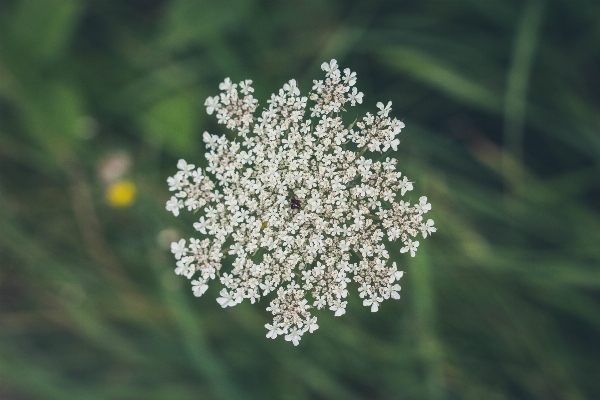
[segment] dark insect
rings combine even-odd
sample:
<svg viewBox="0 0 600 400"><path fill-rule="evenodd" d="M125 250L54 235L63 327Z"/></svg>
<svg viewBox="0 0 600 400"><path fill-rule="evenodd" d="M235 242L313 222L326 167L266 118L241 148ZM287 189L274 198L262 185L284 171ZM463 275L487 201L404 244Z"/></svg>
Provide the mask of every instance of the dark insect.
<svg viewBox="0 0 600 400"><path fill-rule="evenodd" d="M300 201L295 198L292 198L291 201L291 209L299 209L301 208Z"/></svg>

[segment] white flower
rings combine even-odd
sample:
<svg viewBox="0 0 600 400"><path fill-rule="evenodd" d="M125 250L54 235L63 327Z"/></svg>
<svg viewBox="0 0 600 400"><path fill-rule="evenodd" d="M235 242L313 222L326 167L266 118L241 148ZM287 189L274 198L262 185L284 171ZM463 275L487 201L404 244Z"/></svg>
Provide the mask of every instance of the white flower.
<svg viewBox="0 0 600 400"><path fill-rule="evenodd" d="M392 128L392 132L393 136L395 136L399 133L401 132L401 131L405 126L404 122L401 121L396 119L393 119L391 124L390 125L391 130Z"/></svg>
<svg viewBox="0 0 600 400"><path fill-rule="evenodd" d="M413 189L413 187L412 182L408 181L408 179L405 175L403 179L400 183L399 181L399 183L401 191L401 195L404 196L407 191L412 191Z"/></svg>
<svg viewBox="0 0 600 400"><path fill-rule="evenodd" d="M432 219L428 219L426 223L422 224L420 228L422 232L423 238L425 238L432 233L437 231L437 228L434 227L434 222Z"/></svg>
<svg viewBox="0 0 600 400"><path fill-rule="evenodd" d="M296 84L296 80L294 79L293 79L288 82L289 83L284 84L283 89L289 93L291 95L297 96L300 95L300 91L297 86Z"/></svg>
<svg viewBox="0 0 600 400"><path fill-rule="evenodd" d="M426 213L431 210L431 204L427 203L427 198L426 196L422 196L419 200L419 204L416 205L416 209L421 213Z"/></svg>
<svg viewBox="0 0 600 400"><path fill-rule="evenodd" d="M219 106L219 99L218 95L213 97L208 97L205 102L204 105L206 106L207 114L212 115L215 110L218 110Z"/></svg>
<svg viewBox="0 0 600 400"><path fill-rule="evenodd" d="M235 305L236 303L235 297L225 289L223 289L219 292L221 297L217 298L217 302L224 308Z"/></svg>
<svg viewBox="0 0 600 400"><path fill-rule="evenodd" d="M344 301L336 300L330 307L330 311L335 311L335 315L336 317L345 314L346 310L345 309L347 303L348 302Z"/></svg>
<svg viewBox="0 0 600 400"><path fill-rule="evenodd" d="M205 132L204 131L203 138L204 142L206 143L208 148L211 149L215 148L218 140L219 139L218 136L214 135L209 134L211 133Z"/></svg>
<svg viewBox="0 0 600 400"><path fill-rule="evenodd" d="M390 100L386 106L384 106L382 102L378 102L376 106L381 110L377 114L383 117L387 117L391 109L392 102Z"/></svg>
<svg viewBox="0 0 600 400"><path fill-rule="evenodd" d="M377 103L377 114L368 113L347 126L341 115L349 105L362 104L363 94L356 89L356 73L344 68L343 76L335 59L321 65L326 75L324 80L316 80L308 97L302 96L296 80L290 80L268 100L267 107L255 115L258 108L251 79L235 84L228 78L219 85L222 93L206 100L207 114L216 113L216 121L234 132L236 140L204 132L206 167L201 170L181 159L177 164L178 172L166 181L173 195L165 207L176 216L183 207L200 214L193 226L200 238L191 238L188 247L184 239L171 245L176 259L176 274L191 278L194 296L202 296L217 275L223 287L216 301L223 307L235 306L247 298L253 304L271 293L276 293L266 309L273 315L273 322L265 325L268 339L283 335L297 346L303 334L318 329L317 319L311 313L313 308L328 309L338 316L345 314L352 279L359 284L359 298L375 313L383 300L400 298L398 281L404 275L390 259L383 238L402 241L401 253L415 254L420 242L412 240L420 231L425 238L437 230L432 220L423 221L423 215L432 209L424 195L413 205L399 198L413 189L413 184L397 170L397 160L388 157L385 161L374 161L369 152L397 151L400 140L395 137L405 127L403 122L389 116L392 104ZM231 269L222 272L224 257Z"/></svg>
<svg viewBox="0 0 600 400"><path fill-rule="evenodd" d="M194 170L195 166L192 164L187 164L186 160L180 159L178 162L177 166L184 174L188 174L192 171Z"/></svg>
<svg viewBox="0 0 600 400"><path fill-rule="evenodd" d="M244 95L248 95L252 92L254 92L254 88L251 87L252 81L253 80L246 80L242 82L240 82L240 90ZM209 111L208 114L211 114Z"/></svg>
<svg viewBox="0 0 600 400"><path fill-rule="evenodd" d="M400 252L403 253L410 251L411 256L414 257L416 252L419 245L419 241L413 241L410 239L408 239L405 246L401 248Z"/></svg>
<svg viewBox="0 0 600 400"><path fill-rule="evenodd" d="M356 72L351 72L349 68L345 68L347 69L344 69L344 75L343 79L344 83L348 85L349 86L353 86L356 82Z"/></svg>
<svg viewBox="0 0 600 400"><path fill-rule="evenodd" d="M396 300L400 299L400 295L399 292L401 289L400 285L396 284L392 286L390 293L391 298L396 299Z"/></svg>
<svg viewBox="0 0 600 400"><path fill-rule="evenodd" d="M172 191L181 191L183 188L183 184L182 180L183 176L178 174L177 173L174 177L170 177L166 180L169 186L169 190Z"/></svg>
<svg viewBox="0 0 600 400"><path fill-rule="evenodd" d="M295 347L296 346L297 346L301 337L301 333L295 328L292 328L289 334L285 336L285 340L288 341L292 341Z"/></svg>
<svg viewBox="0 0 600 400"><path fill-rule="evenodd" d="M178 275L184 275L185 273L188 269L188 265L184 262L180 260L181 261L177 261L176 264L177 268L175 270L175 274Z"/></svg>
<svg viewBox="0 0 600 400"><path fill-rule="evenodd" d="M175 242L171 243L171 251L175 256L175 258L179 260L182 256L186 255L187 251L188 251L186 247L186 240L182 238L179 242Z"/></svg>
<svg viewBox="0 0 600 400"><path fill-rule="evenodd" d="M363 93L357 91L356 87L352 87L352 92L348 95L348 99L351 103L352 106L355 106L356 103L362 104L362 101Z"/></svg>
<svg viewBox="0 0 600 400"><path fill-rule="evenodd" d="M209 220L206 220L204 216L202 216L199 221L193 224L194 229L204 234L207 234L206 229L208 229L209 225Z"/></svg>
<svg viewBox="0 0 600 400"><path fill-rule="evenodd" d="M366 306L370 306L371 308L371 312L377 312L379 307L379 302L383 299L372 297L369 299L367 299L363 300L363 305Z"/></svg>
<svg viewBox="0 0 600 400"><path fill-rule="evenodd" d="M202 281L194 280L190 283L192 283L192 289L195 296L198 297L202 296L206 291L208 289L208 285L207 285Z"/></svg>
<svg viewBox="0 0 600 400"><path fill-rule="evenodd" d="M228 254L239 254L243 252L243 246L239 243L235 243L234 245L230 247L230 252L229 250Z"/></svg>
<svg viewBox="0 0 600 400"><path fill-rule="evenodd" d="M382 150L383 152L387 151L390 147L395 151L397 151L398 147L399 143L400 145L400 140L398 139L388 138L384 144L384 146Z"/></svg>
<svg viewBox="0 0 600 400"><path fill-rule="evenodd" d="M178 216L179 215L179 211L182 207L183 209L183 204L182 200L178 199L174 196L172 196L170 200L166 202L166 209L167 211L171 211L174 215L174 216Z"/></svg>
<svg viewBox="0 0 600 400"><path fill-rule="evenodd" d="M228 92L236 88L237 86L237 85L232 83L230 79L231 78L225 78L224 82L220 83L219 85L219 89L224 91Z"/></svg>
<svg viewBox="0 0 600 400"><path fill-rule="evenodd" d="M402 278L404 273L403 271L398 271L397 268L396 262L394 262L393 261L392 266L390 269L391 276L390 277L390 281L388 282L392 283Z"/></svg>
<svg viewBox="0 0 600 400"><path fill-rule="evenodd" d="M283 334L285 332L279 328L276 324L272 325L269 324L265 324L265 328L269 329L268 330L268 332L266 336L268 338L274 339L279 335Z"/></svg>
<svg viewBox="0 0 600 400"><path fill-rule="evenodd" d="M322 63L321 68L322 70L326 72L328 76L331 75L333 75L337 70L338 72L337 61L334 59L332 59L330 63L325 63L327 62Z"/></svg>
<svg viewBox="0 0 600 400"><path fill-rule="evenodd" d="M312 83L314 83L314 87L313 85L312 90L317 91L315 92L319 93L323 90L324 86L324 85L323 81L319 80L316 80Z"/></svg>

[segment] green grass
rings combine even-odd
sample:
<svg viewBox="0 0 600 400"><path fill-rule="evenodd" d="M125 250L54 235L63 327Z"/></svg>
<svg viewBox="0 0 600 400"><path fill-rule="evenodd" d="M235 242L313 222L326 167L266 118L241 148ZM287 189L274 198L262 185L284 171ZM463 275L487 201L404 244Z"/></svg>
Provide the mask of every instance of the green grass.
<svg viewBox="0 0 600 400"><path fill-rule="evenodd" d="M599 397L600 269L600 66L599 5L595 0L500 1L377 1L236 2L148 1L109 2L11 0L0 3L0 397L20 399L546 399L594 399ZM186 280L174 275L174 259L157 237L167 228L183 236L192 235L190 218L173 218L163 208L169 194L166 182L179 158L203 165L202 132L225 133L201 106L207 96L216 94L222 78L252 79L262 105L288 79L297 78L304 94L321 75L318 65L333 58L358 73L358 86L366 95L357 115L391 98L395 115L407 124L397 156L400 170L416 182L413 196L428 195L439 232L422 244L414 260L394 249L392 257L407 271L400 302L386 302L375 315L361 305L354 287L345 316L336 319L330 312L317 313L321 330L304 337L298 348L282 340L268 341L263 325L270 320L264 304L222 310L214 300L219 290L216 284L200 299L194 298ZM113 208L104 201L105 186L97 174L108 153L125 150L133 163L125 176L137 185L137 201L129 208Z"/></svg>

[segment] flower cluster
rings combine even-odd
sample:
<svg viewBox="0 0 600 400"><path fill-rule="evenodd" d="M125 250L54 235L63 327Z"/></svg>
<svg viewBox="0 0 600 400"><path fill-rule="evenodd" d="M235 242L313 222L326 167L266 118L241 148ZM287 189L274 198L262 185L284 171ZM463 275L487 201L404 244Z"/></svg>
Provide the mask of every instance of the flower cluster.
<svg viewBox="0 0 600 400"><path fill-rule="evenodd" d="M388 116L392 105L379 103L377 115L367 114L358 122L346 127L340 115L348 104L362 103L363 94L356 90L356 74L347 69L340 73L336 60L321 64L327 79L315 81L308 98L302 96L295 80L289 80L277 94L273 94L259 117L253 116L257 106L250 79L234 85L228 77L220 86L221 94L206 100L207 114L216 113L219 122L235 132L234 140L204 132L208 165L204 171L180 159L177 173L168 179L169 189L176 193L167 203L167 209L177 216L182 208L204 211L194 226L204 239L182 239L171 246L177 262L176 273L192 280L193 293L199 297L207 290L209 281L218 277L224 287L217 301L223 307L233 306L247 299L252 303L274 291L274 298L266 309L273 314L273 323L265 325L270 339L280 335L297 345L302 335L319 328L309 310L327 308L339 316L345 313L349 282L356 281L363 304L375 312L384 299L400 299L399 279L404 275L390 259L383 240L403 242L402 252L414 256L420 242L413 239L420 233L424 238L436 230L431 219L424 221L423 215L432 209L425 196L414 205L398 199L413 189L412 183L396 169L397 160L388 157L382 162L363 157L366 151L382 153L397 148L399 141L396 137L404 126L403 122ZM225 257L232 261L232 268L228 272L220 271ZM313 102L310 118L304 118L308 99Z"/></svg>

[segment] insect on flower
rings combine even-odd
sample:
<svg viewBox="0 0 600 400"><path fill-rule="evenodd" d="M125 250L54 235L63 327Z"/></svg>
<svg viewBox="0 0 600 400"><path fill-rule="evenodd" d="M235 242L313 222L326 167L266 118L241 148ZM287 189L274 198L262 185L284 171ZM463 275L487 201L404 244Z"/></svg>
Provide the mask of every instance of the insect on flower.
<svg viewBox="0 0 600 400"><path fill-rule="evenodd" d="M292 198L291 201L291 209L299 209L301 208L301 204L300 201L295 198Z"/></svg>
<svg viewBox="0 0 600 400"><path fill-rule="evenodd" d="M296 346L304 333L318 330L317 319L311 313L312 308L327 308L339 316L345 314L350 281L355 281L362 303L375 313L384 299L400 299L400 280L403 274L391 260L405 253L415 256L419 246L416 236L427 237L436 231L433 220L424 221L423 215L432 209L424 195L414 205L399 199L413 189L413 183L397 169L397 160L389 157L382 161L374 161L368 154L397 150L403 122L390 116L391 104L376 103L378 110L348 124L342 118L345 108L363 102L363 95L355 86L357 74L346 69L341 72L336 60L321 65L325 75L325 80L316 80L308 97L302 96L295 80L291 80L269 99L267 106L257 118L254 114L258 107L250 79L235 84L228 78L219 86L221 93L206 100L207 114L216 113L217 121L237 133L238 140L230 141L225 137L204 133L208 166L204 171L181 159L177 165L179 171L168 179L169 190L176 192L167 203L167 209L177 216L180 210L201 211L199 220L193 224L200 238L182 239L171 246L176 259L176 274L192 279L193 294L199 297L207 291L209 281L219 278L223 286L216 301L223 307L235 306L245 300L255 303L263 296L272 297L266 310L273 314L273 322L265 325L268 339L281 335ZM391 258L383 239L398 240L403 244L395 248L397 255ZM235 256L231 271L222 271L224 253ZM306 116L307 103L310 99L312 104Z"/></svg>

